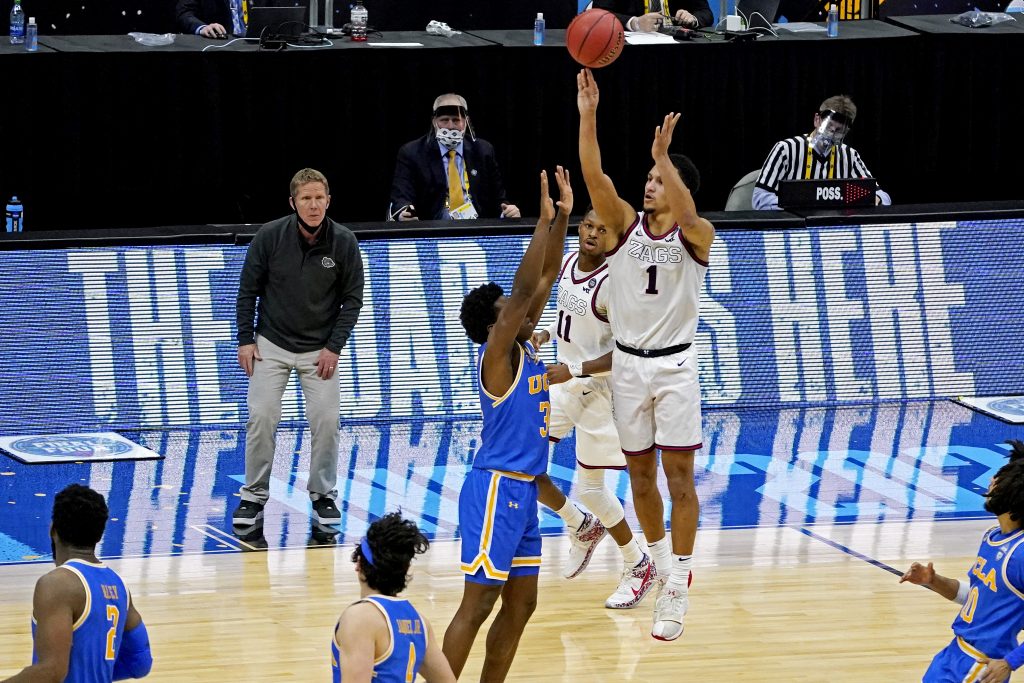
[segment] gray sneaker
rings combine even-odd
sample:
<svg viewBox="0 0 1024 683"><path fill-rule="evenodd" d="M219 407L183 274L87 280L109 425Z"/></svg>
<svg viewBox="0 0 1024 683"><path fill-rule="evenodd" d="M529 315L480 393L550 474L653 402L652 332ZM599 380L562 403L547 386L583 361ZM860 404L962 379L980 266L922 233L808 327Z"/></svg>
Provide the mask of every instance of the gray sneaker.
<svg viewBox="0 0 1024 683"><path fill-rule="evenodd" d="M322 497L312 502L314 517L319 523L329 525L336 525L341 523L341 515L333 500L327 497Z"/></svg>

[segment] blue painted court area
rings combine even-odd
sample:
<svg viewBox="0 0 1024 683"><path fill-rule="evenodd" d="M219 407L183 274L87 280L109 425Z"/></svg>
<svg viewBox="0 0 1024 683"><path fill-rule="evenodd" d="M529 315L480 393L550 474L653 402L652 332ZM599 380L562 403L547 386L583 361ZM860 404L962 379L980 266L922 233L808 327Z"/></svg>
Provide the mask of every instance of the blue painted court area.
<svg viewBox="0 0 1024 683"><path fill-rule="evenodd" d="M25 465L0 455L0 563L50 561L49 518L53 494L73 481L89 485L106 495L112 514L99 554L109 557L240 551L353 542L377 516L396 508L415 518L432 538L458 538L457 496L479 441L479 421L428 420L343 425L338 492L343 524L336 529L312 523L304 479L309 457L308 432L282 429L279 433L272 492L264 523L253 529L233 530L230 519L244 471L244 432L206 428L122 433L127 437L167 457L159 461ZM861 407L706 411L704 421L705 447L697 456L696 473L703 529L778 526L986 517L983 494L993 473L1005 462L1006 438L1024 439L1024 426L1009 425L948 401L870 405ZM575 473L574 439L567 439L554 448L550 473L567 490ZM634 524L626 474L608 473ZM561 522L553 513L542 511L542 530L550 535L563 532Z"/></svg>

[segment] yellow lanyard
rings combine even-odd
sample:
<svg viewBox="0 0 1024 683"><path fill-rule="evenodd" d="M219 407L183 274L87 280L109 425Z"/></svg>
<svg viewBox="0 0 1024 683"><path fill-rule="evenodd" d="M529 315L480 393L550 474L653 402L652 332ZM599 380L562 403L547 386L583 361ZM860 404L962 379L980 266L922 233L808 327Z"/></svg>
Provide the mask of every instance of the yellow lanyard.
<svg viewBox="0 0 1024 683"><path fill-rule="evenodd" d="M811 175L813 158L812 155L812 151L813 147L808 138L807 155L806 153L805 174L804 179L812 179ZM836 145L833 145L829 154L829 162L828 179L833 179L835 175Z"/></svg>
<svg viewBox="0 0 1024 683"><path fill-rule="evenodd" d="M669 13L668 0L661 0L661 14L667 17L673 16ZM650 0L644 0L644 13L646 14L650 12Z"/></svg>

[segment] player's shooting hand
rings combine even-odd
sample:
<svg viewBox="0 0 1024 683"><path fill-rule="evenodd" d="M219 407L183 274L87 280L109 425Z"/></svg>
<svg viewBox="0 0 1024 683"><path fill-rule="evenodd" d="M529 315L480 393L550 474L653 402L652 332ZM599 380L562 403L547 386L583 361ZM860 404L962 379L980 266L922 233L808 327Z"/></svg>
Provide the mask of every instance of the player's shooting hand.
<svg viewBox="0 0 1024 683"><path fill-rule="evenodd" d="M540 349L543 344L547 343L550 339L550 333L546 330L541 330L537 332L534 332L531 338L531 342L535 349Z"/></svg>
<svg viewBox="0 0 1024 683"><path fill-rule="evenodd" d="M556 166L556 180L559 190L559 199L556 203L560 211L567 215L571 214L573 206L573 191L570 183L569 172L561 166Z"/></svg>
<svg viewBox="0 0 1024 683"><path fill-rule="evenodd" d="M559 364L548 366L547 371L548 380L549 384L558 384L566 382L573 377L572 376L567 365L559 363Z"/></svg>
<svg viewBox="0 0 1024 683"><path fill-rule="evenodd" d="M599 91L590 69L583 68L577 76L578 95L577 98L578 107L581 114L586 113L592 113L596 111L599 100Z"/></svg>
<svg viewBox="0 0 1024 683"><path fill-rule="evenodd" d="M549 225L555 216L554 205L549 193L549 185L546 171L542 170L540 176L540 216L541 222L545 225Z"/></svg>
<svg viewBox="0 0 1024 683"><path fill-rule="evenodd" d="M680 117L679 113L669 113L664 118L663 125L656 127L653 145L652 146L652 155L655 160L668 156L668 150L672 140L674 129Z"/></svg>
<svg viewBox="0 0 1024 683"><path fill-rule="evenodd" d="M1004 681L1008 681L1012 670L1006 660L1002 659L984 660L983 658L982 663L986 664L979 679L979 683L1004 683Z"/></svg>
<svg viewBox="0 0 1024 683"><path fill-rule="evenodd" d="M253 375L254 367L254 362L262 360L257 345L255 343L238 346L238 361L240 366L249 378Z"/></svg>
<svg viewBox="0 0 1024 683"><path fill-rule="evenodd" d="M900 583L909 582L918 585L929 585L935 580L935 572L933 567L933 563L930 562L925 566L915 561L908 570L904 573L900 579Z"/></svg>
<svg viewBox="0 0 1024 683"><path fill-rule="evenodd" d="M325 348L321 350L316 363L316 375L322 379L327 380L334 376L338 363L339 355Z"/></svg>

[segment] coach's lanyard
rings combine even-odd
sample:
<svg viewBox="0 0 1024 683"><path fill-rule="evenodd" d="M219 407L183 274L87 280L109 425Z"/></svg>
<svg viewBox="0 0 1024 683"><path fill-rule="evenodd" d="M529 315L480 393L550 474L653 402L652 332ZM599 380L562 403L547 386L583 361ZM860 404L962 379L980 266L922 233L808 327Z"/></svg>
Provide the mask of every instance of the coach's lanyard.
<svg viewBox="0 0 1024 683"><path fill-rule="evenodd" d="M811 175L813 159L812 153L813 147L808 139L805 169L805 179L812 179ZM829 154L829 162L828 179L834 179L835 173L836 145L833 145Z"/></svg>
<svg viewBox="0 0 1024 683"><path fill-rule="evenodd" d="M668 0L660 0L661 7L660 12L663 15L667 17L673 16L669 13ZM651 9L650 8L651 0L644 0L644 14L650 13Z"/></svg>

